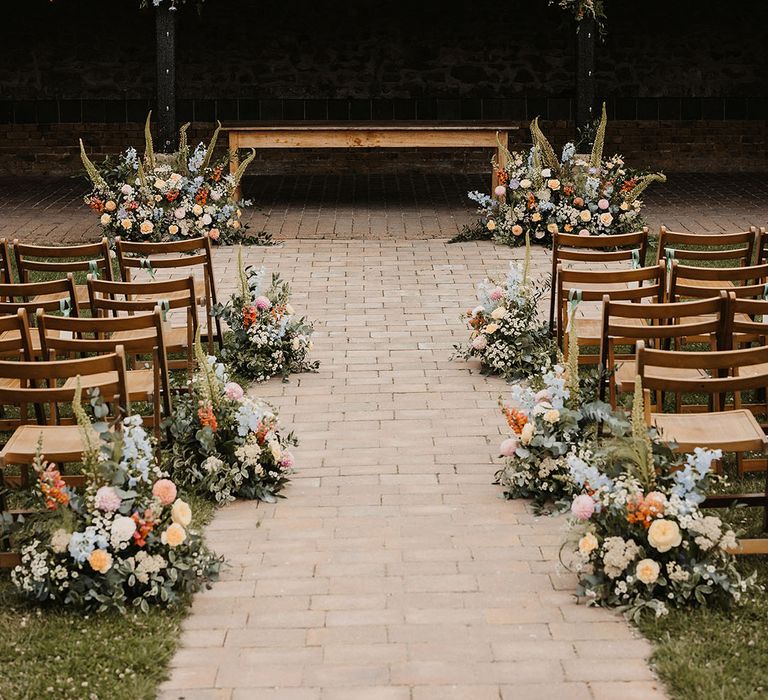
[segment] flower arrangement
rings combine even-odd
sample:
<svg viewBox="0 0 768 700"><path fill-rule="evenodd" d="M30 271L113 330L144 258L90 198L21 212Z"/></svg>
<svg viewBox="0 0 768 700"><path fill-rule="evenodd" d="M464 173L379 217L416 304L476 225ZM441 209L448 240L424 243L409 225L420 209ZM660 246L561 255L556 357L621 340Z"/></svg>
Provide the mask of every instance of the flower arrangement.
<svg viewBox="0 0 768 700"><path fill-rule="evenodd" d="M297 444L294 433L284 433L272 408L246 395L240 385L230 381L225 368L215 357L204 355L198 334L195 345L198 368L189 387L189 392L178 397L174 403L174 412L167 424L169 435L167 450L168 469L178 482L223 505L237 497L273 502L288 482L295 459L288 448Z"/></svg>
<svg viewBox="0 0 768 700"><path fill-rule="evenodd" d="M150 4L155 7L160 7L166 0L141 0L140 8L146 8L150 6ZM168 0L168 4L170 5L169 9L175 10L181 5L185 4L188 0ZM204 0L196 0L197 4L201 5Z"/></svg>
<svg viewBox="0 0 768 700"><path fill-rule="evenodd" d="M683 459L661 444L645 426L642 409L642 389L637 381L631 437L607 445L587 459L574 454L568 459L571 478L582 491L571 503L571 526L579 579L578 593L594 604L624 608L637 618L644 610L651 610L658 616L666 614L670 607L679 607L711 601L736 602L755 585L755 577L742 578L734 566L731 551L737 546L736 533L718 517L702 513L701 506L712 483L719 478L712 473L712 462L721 457L721 452L698 448Z"/></svg>
<svg viewBox="0 0 768 700"><path fill-rule="evenodd" d="M535 242L548 243L555 231L588 235L607 235L627 233L641 228L643 224L640 214L643 204L639 197L652 182L667 180L663 174L643 173L627 168L621 155L603 159L603 148L607 118L604 104L602 114L590 157L577 155L575 145L567 142L559 159L538 125L538 118L531 123L533 145L530 152L508 153L507 165L497 173L499 182L493 197L479 192L470 192L469 197L478 203L483 224L494 240L511 245L521 245L527 233Z"/></svg>
<svg viewBox="0 0 768 700"><path fill-rule="evenodd" d="M533 282L528 278L529 258L528 253L523 264L510 263L510 269L505 281L500 284L488 278L478 285L478 306L461 316L468 324L471 332L468 344L464 346L455 346L455 356L463 359L480 358L481 371L486 374L498 374L507 379L521 379L549 367L556 354L556 347L540 314L538 303L547 290L547 285L541 281Z"/></svg>
<svg viewBox="0 0 768 700"><path fill-rule="evenodd" d="M570 333L567 367L560 364L530 372L531 379L513 384L510 403L500 402L500 407L512 435L501 443L499 451L506 464L496 474L496 482L505 488L505 498L531 498L537 507L569 501L579 490L571 475L569 468L570 459L575 456L586 459L590 457L599 422L615 436L626 434L628 423L607 404L592 397L579 371L577 333ZM570 322L574 323L576 305L572 304Z"/></svg>
<svg viewBox="0 0 768 700"><path fill-rule="evenodd" d="M290 286L281 280L279 274L273 274L270 286L262 292L264 271L242 266L242 249L238 250L238 263L240 274L240 292L233 295L227 304L214 306L213 313L227 323L229 330L225 335L222 358L237 374L250 380L261 382L280 374L285 382L291 373L318 370L319 362L308 360L308 354L313 349L312 335L314 331L312 323L297 315L290 303Z"/></svg>
<svg viewBox="0 0 768 700"><path fill-rule="evenodd" d="M105 423L92 424L77 397L73 405L87 448L83 460L89 483L82 494L65 486L56 467L46 462L39 442L34 468L38 475L34 499L41 512L32 516L15 535L21 548L21 563L11 572L12 581L22 595L35 601L77 606L90 611L100 611L110 608L124 611L129 604L147 612L151 603L172 604L183 594L194 592L218 576L221 560L207 550L200 535L191 528L192 510L179 495L176 483L168 479L155 460L152 442L143 428L140 416L126 417L118 430L110 431ZM91 399L96 415L105 415L106 409L96 395Z"/></svg>
<svg viewBox="0 0 768 700"><path fill-rule="evenodd" d="M232 196L255 154L255 150L242 162L235 173L229 173L229 155L214 159L214 151L221 127L219 123L208 145L201 143L192 151L187 143L186 133L189 123L181 127L179 151L172 154L155 154L150 129L151 111L145 126L145 154L141 160L134 148L128 148L114 164L108 159L99 169L90 161L80 140L81 158L94 189L84 198L87 205L99 215L102 229L109 238L119 236L131 241L173 241L207 234L214 243L230 244L243 239L242 207L248 205L248 201L235 202Z"/></svg>

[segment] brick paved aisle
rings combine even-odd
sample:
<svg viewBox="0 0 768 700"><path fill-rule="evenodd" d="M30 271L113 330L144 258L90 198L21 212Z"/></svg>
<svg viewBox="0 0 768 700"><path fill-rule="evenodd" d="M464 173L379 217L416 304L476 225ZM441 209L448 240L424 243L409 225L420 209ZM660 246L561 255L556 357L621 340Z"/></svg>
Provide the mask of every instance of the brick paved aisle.
<svg viewBox="0 0 768 700"><path fill-rule="evenodd" d="M296 452L298 471L284 501L272 506L241 501L220 511L208 530L208 540L232 565L212 590L197 596L162 698L286 700L495 700L663 698L645 662L650 648L617 615L576 605L572 599L573 579L557 562L563 521L534 517L523 502L504 502L492 481L502 423L495 402L506 386L498 379L488 379L449 359L452 344L466 336L458 315L474 298L474 284L488 274L502 274L519 250L475 244L449 245L439 241L302 241L288 241L279 248L248 248L248 261L278 270L293 283L295 305L317 320L316 357L322 361L321 372L256 387L256 392L274 402L302 440ZM233 252L221 249L215 262L226 294L234 281ZM545 252L536 250L536 264L543 268Z"/></svg>

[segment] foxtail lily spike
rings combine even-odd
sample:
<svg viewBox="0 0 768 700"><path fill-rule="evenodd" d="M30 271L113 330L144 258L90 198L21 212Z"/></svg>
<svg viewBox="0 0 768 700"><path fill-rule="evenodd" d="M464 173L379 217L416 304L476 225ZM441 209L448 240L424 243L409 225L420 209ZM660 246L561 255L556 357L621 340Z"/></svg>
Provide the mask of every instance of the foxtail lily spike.
<svg viewBox="0 0 768 700"><path fill-rule="evenodd" d="M572 304L570 311L568 338L567 379L566 386L569 391L569 401L571 406L576 407L579 405L580 382L579 375L579 350L577 326L576 305Z"/></svg>
<svg viewBox="0 0 768 700"><path fill-rule="evenodd" d="M525 237L525 251L522 284L526 285L528 282L529 273L531 257L531 251L530 232L526 230Z"/></svg>
<svg viewBox="0 0 768 700"><path fill-rule="evenodd" d="M93 182L94 186L100 189L107 189L107 183L101 175L96 167L88 157L85 151L82 139L79 140L80 146L80 153L81 159L89 179Z"/></svg>
<svg viewBox="0 0 768 700"><path fill-rule="evenodd" d="M189 149L187 137L187 131L191 123L188 122L180 127L179 134L179 170L185 174L188 174L188 169Z"/></svg>
<svg viewBox="0 0 768 700"><path fill-rule="evenodd" d="M629 193L625 201L628 205L636 200L648 186L654 182L666 182L666 175L659 173L651 174L642 177L638 183Z"/></svg>
<svg viewBox="0 0 768 700"><path fill-rule="evenodd" d="M242 243L238 247L238 257L237 257L240 286L240 293L244 307L251 304L252 299L245 269L243 264L242 253Z"/></svg>
<svg viewBox="0 0 768 700"><path fill-rule="evenodd" d="M646 491L655 489L656 477L651 439L645 420L645 397L640 376L636 376L635 381L631 422L633 440L635 444L638 458L639 477Z"/></svg>
<svg viewBox="0 0 768 700"><path fill-rule="evenodd" d="M82 405L82 396L81 379L79 374L76 379L76 389L72 404L72 409L78 425L81 436L82 443L84 447L83 454L83 463L87 465L92 465L98 463L98 445L94 444L92 439L94 434L91 422Z"/></svg>
<svg viewBox="0 0 768 700"><path fill-rule="evenodd" d="M209 166L218 137L219 134L222 127L221 122L217 120L217 126L212 136L206 151L203 162L200 169L201 172L205 171Z"/></svg>
<svg viewBox="0 0 768 700"><path fill-rule="evenodd" d="M547 167L557 171L559 168L559 161L550 143L540 128L538 122L538 116L531 123L530 127L533 143L538 147L544 163Z"/></svg>
<svg viewBox="0 0 768 700"><path fill-rule="evenodd" d="M149 170L154 171L156 165L155 156L153 145L153 141L151 133L151 117L152 111L150 110L147 116L145 127L145 150L144 161L145 165Z"/></svg>
<svg viewBox="0 0 768 700"><path fill-rule="evenodd" d="M252 148L250 154L239 165L233 176L234 183L233 186L236 187L238 186L242 177L252 161L253 161L256 155L256 151Z"/></svg>
<svg viewBox="0 0 768 700"><path fill-rule="evenodd" d="M593 146L590 158L590 166L594 168L599 168L602 160L607 120L606 106L603 102L601 118L596 132Z"/></svg>

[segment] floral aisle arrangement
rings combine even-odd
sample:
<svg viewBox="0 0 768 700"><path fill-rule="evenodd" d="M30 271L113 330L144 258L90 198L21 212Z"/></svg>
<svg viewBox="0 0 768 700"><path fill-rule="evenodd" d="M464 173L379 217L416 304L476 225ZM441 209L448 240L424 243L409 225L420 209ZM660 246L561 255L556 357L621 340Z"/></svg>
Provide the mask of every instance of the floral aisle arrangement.
<svg viewBox="0 0 768 700"><path fill-rule="evenodd" d="M577 336L575 332L569 334L570 342L567 367L559 364L531 372L528 380L516 383L512 388L511 399L508 403L500 402L501 409L512 434L500 444L500 456L505 459L504 467L496 473L496 482L504 487L506 498L531 498L537 507L569 501L579 490L570 473L569 460L575 456L589 458L596 435L596 424L600 423L615 436L624 435L629 427L626 421L607 404L588 396L579 373ZM574 324L575 304L571 312L571 323Z"/></svg>
<svg viewBox="0 0 768 700"><path fill-rule="evenodd" d="M307 358L314 345L311 338L314 331L312 323L297 315L290 303L290 285L283 282L278 274L273 274L268 288L262 291L264 271L242 266L242 249L238 250L238 263L240 274L240 292L233 295L226 305L217 305L212 312L225 321L230 330L225 334L222 359L237 374L250 380L261 382L280 374L285 382L290 374L317 370L320 364Z"/></svg>
<svg viewBox="0 0 768 700"><path fill-rule="evenodd" d="M128 148L114 163L108 159L99 169L90 161L80 140L81 158L94 189L85 197L85 203L99 215L102 229L109 238L117 236L134 241L173 241L208 234L212 241L228 245L243 239L244 228L241 222L242 207L251 203L247 201L234 202L234 193L245 171L255 156L255 150L242 162L235 173L229 173L229 154L216 158L214 152L221 125L217 127L207 147L202 142L193 150L188 146L186 134L189 124L181 126L178 152L171 154L155 154L150 129L151 111L145 127L145 154L141 160L134 148Z"/></svg>
<svg viewBox="0 0 768 700"><path fill-rule="evenodd" d="M523 265L510 263L510 270L504 282L500 283L487 279L478 285L478 306L466 312L461 318L467 321L471 332L468 345L456 346L454 357L465 359L478 358L481 363L481 371L486 374L498 374L508 380L524 378L550 366L556 354L556 347L537 305L549 287L543 281L530 281L528 271L528 255Z"/></svg>
<svg viewBox="0 0 768 700"><path fill-rule="evenodd" d="M553 233L557 231L582 235L607 235L627 233L640 229L643 224L640 214L643 204L639 197L652 182L667 180L663 174L645 173L628 168L620 155L603 158L603 148L607 119L604 105L591 154L587 156L577 155L574 143L566 143L559 158L539 127L537 118L531 123L532 147L529 153L521 151L509 153L507 165L497 173L499 182L493 197L479 192L470 192L469 197L478 203L483 224L494 240L511 245L521 245L527 234L540 243L550 243Z"/></svg>
<svg viewBox="0 0 768 700"><path fill-rule="evenodd" d="M736 547L736 533L721 518L703 513L700 507L712 483L720 478L713 474L712 462L721 457L720 451L698 449L682 458L654 440L645 425L642 412L642 391L637 389L633 414L631 438L611 443L589 457L574 455L569 458L570 476L583 492L573 499L571 525L579 579L578 593L594 604L624 608L637 618L644 610L651 610L659 617L671 608L718 601L726 603L736 602L755 585L755 574L744 579L736 569L730 551Z"/></svg>
<svg viewBox="0 0 768 700"><path fill-rule="evenodd" d="M218 577L221 560L207 549L200 535L191 528L192 510L180 496L175 482L170 480L156 462L151 441L143 427L140 416L125 417L119 430L110 431L105 423L92 424L77 398L74 407L87 449L84 456L84 467L89 483L82 494L65 486L55 465L46 463L39 444L34 466L37 475L35 501L41 512L30 517L18 533L22 563L13 570L11 577L14 584L25 597L41 602L76 606L92 612L110 608L123 611L132 604L147 612L150 604L173 604L183 594L191 593ZM95 396L92 401L96 415L105 415L106 409Z"/></svg>
<svg viewBox="0 0 768 700"><path fill-rule="evenodd" d="M604 34L604 26L606 17L604 0L550 0L549 5L556 4L563 9L571 13L578 23L586 17L594 19L601 34Z"/></svg>
<svg viewBox="0 0 768 700"><path fill-rule="evenodd" d="M174 401L174 412L167 425L169 437L166 447L169 470L179 483L222 505L238 497L273 502L288 482L295 460L288 448L297 444L294 433L285 433L273 408L245 395L241 385L230 381L225 368L215 357L205 355L198 335L195 345L198 368L187 392Z"/></svg>

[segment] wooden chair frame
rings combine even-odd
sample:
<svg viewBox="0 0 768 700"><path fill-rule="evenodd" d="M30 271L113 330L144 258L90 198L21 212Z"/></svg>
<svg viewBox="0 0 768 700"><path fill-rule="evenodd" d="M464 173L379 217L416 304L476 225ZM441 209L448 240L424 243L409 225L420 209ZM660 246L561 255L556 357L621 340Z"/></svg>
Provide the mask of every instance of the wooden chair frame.
<svg viewBox="0 0 768 700"><path fill-rule="evenodd" d="M554 333L555 313L558 302L555 291L557 287L557 271L561 261L600 263L637 260L639 266L644 268L647 252L649 231L646 226L641 231L613 236L586 236L557 232L553 233L549 322L550 332Z"/></svg>
<svg viewBox="0 0 768 700"><path fill-rule="evenodd" d="M62 279L67 273L84 272L97 273L99 277L108 280L113 280L112 259L108 238L103 238L98 243L63 246L47 246L21 243L18 239L13 241L13 249L19 281L23 283L30 282L30 272L57 273ZM78 301L84 301L87 297L87 289L85 285L77 285ZM81 258L74 261L68 258Z"/></svg>
<svg viewBox="0 0 768 700"><path fill-rule="evenodd" d="M591 271L564 269L560 264L557 269L557 296L558 300L557 319L557 341L560 347L564 349L565 330L567 323L568 294L573 290L581 290L581 301L602 302L606 294L611 300L630 301L637 304L648 298L659 304L665 300L665 267L661 265L623 270L607 270ZM590 286L582 290L578 283L585 283ZM618 289L614 288L617 283L628 285ZM638 286L628 286L634 284Z"/></svg>
<svg viewBox="0 0 768 700"><path fill-rule="evenodd" d="M132 270L146 268L147 260L153 269L168 269L198 267L203 267L203 279L205 287L204 298L196 300L206 308L206 328L208 337L209 351L213 352L213 333L212 320L215 327L218 346L223 348L223 338L220 318L213 319L211 314L212 306L218 303L211 240L207 234L200 237L182 241L157 243L151 242L136 242L124 241L119 237L115 237L115 246L118 262L123 280L130 283Z"/></svg>
<svg viewBox="0 0 768 700"><path fill-rule="evenodd" d="M45 315L38 310L37 325L43 357L53 360L73 356L84 357L91 353L101 354L113 353L118 345L122 346L126 356L151 354L153 358L152 368L153 388L151 392L133 389L131 379L133 372L145 372L145 370L127 369L127 386L130 402L151 400L153 407L153 416L142 416L145 424L154 426L156 437L160 434L161 416L171 416L171 392L161 310L156 307L152 312L119 317L70 318ZM121 332L121 338L118 342L110 336Z"/></svg>
<svg viewBox="0 0 768 700"><path fill-rule="evenodd" d="M616 346L636 346L638 341L653 341L658 348L679 350L682 343L695 338L709 338L712 350L726 349L725 343L729 304L726 292L721 292L719 296L708 299L674 303L639 304L625 301L614 301L607 295L603 296L602 327L600 349L600 364L607 369L615 367L618 360L636 362L636 353L626 354L616 354ZM600 398L604 401L607 388L611 404L615 407L618 393L614 374L610 373L600 386ZM623 321L640 319L645 325ZM684 410L678 396L678 411Z"/></svg>
<svg viewBox="0 0 768 700"><path fill-rule="evenodd" d="M642 341L638 345L638 370L641 374L646 400L645 408L646 422L649 426L653 424L650 402L650 391L661 388L668 391L697 392L709 393L715 402L716 409L725 404L723 398L728 391L737 394L742 391L768 387L768 345L742 350L729 350L713 352L678 352L646 349ZM678 445L679 451L687 451L695 446L724 447L729 451L736 452L739 459L744 451L761 451L764 455L768 450L768 438L748 410L735 408L751 418L755 435L750 439L727 442L723 437L723 427L720 423L722 413L708 417L719 425L711 432L712 439L696 439L695 443ZM766 471L766 483L763 493L709 495L702 506L711 508L728 507L738 504L763 508L763 530L768 532L768 471ZM665 380L663 387L645 371L649 365L673 367L694 366L712 370L713 376L697 381L682 379ZM768 538L742 540L736 553L751 554L755 553L768 554ZM739 371L750 366L761 366L762 370L746 376L739 376ZM707 416L700 416L701 421L706 420Z"/></svg>
<svg viewBox="0 0 768 700"><path fill-rule="evenodd" d="M89 275L87 281L92 314L96 317L112 316L120 317L121 312L128 316L138 313L153 312L157 307L165 304L168 310L186 309L186 332L184 341L174 335L174 328L166 327L164 333L167 354L176 353L186 353L186 360L168 360L167 365L168 369L185 369L190 376L194 366L193 347L198 328L198 319L193 276L172 280L152 282L120 282L96 280ZM118 340L123 341L124 337L121 333Z"/></svg>
<svg viewBox="0 0 768 700"><path fill-rule="evenodd" d="M5 284L11 284L13 281L11 271L11 258L7 239L3 238L0 241L0 283Z"/></svg>
<svg viewBox="0 0 768 700"><path fill-rule="evenodd" d="M734 267L719 268L715 267L700 267L681 265L676 259L671 262L669 293L669 300L675 302L696 298L707 298L720 291L732 292L738 297L747 297L762 296L765 284L768 279L768 264Z"/></svg>
<svg viewBox="0 0 768 700"><path fill-rule="evenodd" d="M12 315L0 316L0 358L27 362L35 360L35 353L26 310L22 308ZM14 430L21 422L17 419L5 417L5 406L0 404L0 431ZM42 418L42 413L38 410L38 420ZM9 385L15 385L16 381L10 381Z"/></svg>
<svg viewBox="0 0 768 700"><path fill-rule="evenodd" d="M748 231L731 233L697 233L669 231L665 226L661 226L659 236L657 256L657 262L664 262L667 258L667 250L673 250L674 259L684 261L698 261L702 262L725 261L736 261L740 267L751 265L754 259L754 253L757 242L758 230L752 226ZM704 247L704 250L693 248L673 248L674 245ZM713 250L715 246L719 248ZM732 246L727 248L723 246Z"/></svg>

